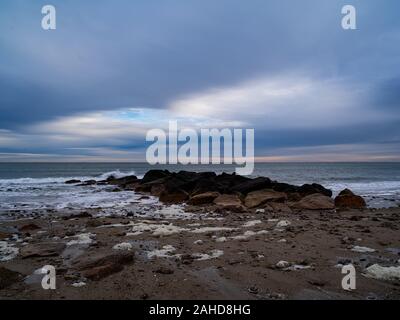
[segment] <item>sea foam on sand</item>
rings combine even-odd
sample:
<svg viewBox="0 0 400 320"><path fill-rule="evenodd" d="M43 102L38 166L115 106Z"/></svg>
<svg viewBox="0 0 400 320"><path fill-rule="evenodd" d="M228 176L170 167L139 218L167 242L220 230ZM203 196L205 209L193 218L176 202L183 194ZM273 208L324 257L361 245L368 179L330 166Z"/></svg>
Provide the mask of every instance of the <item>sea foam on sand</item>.
<svg viewBox="0 0 400 320"><path fill-rule="evenodd" d="M18 254L19 253L19 249L10 244L6 241L0 241L0 262L7 261L14 259Z"/></svg>
<svg viewBox="0 0 400 320"><path fill-rule="evenodd" d="M394 267L395 266L390 267L386 267L380 266L378 263L366 268L364 275L367 277L382 280L393 281L400 280L400 266Z"/></svg>

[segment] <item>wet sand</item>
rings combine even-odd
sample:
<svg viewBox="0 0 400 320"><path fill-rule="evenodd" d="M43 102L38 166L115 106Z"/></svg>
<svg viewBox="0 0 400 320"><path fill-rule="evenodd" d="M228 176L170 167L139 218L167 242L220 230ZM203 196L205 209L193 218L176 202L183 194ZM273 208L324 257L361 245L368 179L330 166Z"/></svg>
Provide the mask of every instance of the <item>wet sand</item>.
<svg viewBox="0 0 400 320"><path fill-rule="evenodd" d="M400 278L375 279L373 274L368 274L367 268L373 265L400 269L400 208L381 209L313 211L299 210L291 212L269 212L261 209L251 209L244 213L210 213L208 207L186 207L183 212L178 206L166 207L164 212L148 217L137 215L128 216L119 212L109 216L100 216L98 210L52 212L27 219L0 221L1 260L0 265L0 299L400 299ZM56 290L44 290L41 285L42 275L34 275L35 271L46 265L53 265L56 270ZM342 279L341 266L351 263L356 267L356 290L346 291L342 289ZM159 208L150 207L150 212Z"/></svg>

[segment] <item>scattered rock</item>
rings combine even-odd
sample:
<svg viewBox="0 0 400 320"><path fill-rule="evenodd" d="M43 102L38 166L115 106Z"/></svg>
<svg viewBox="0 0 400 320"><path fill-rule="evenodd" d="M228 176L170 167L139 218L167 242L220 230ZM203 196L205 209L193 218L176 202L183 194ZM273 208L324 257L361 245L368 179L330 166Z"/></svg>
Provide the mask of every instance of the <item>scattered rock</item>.
<svg viewBox="0 0 400 320"><path fill-rule="evenodd" d="M282 192L278 192L270 189L262 189L264 190L260 190L251 192L246 196L245 201L245 206L251 208L257 207L268 202L276 201L281 202L286 200L287 199L287 195L286 194Z"/></svg>
<svg viewBox="0 0 400 320"><path fill-rule="evenodd" d="M171 204L175 203L179 203L183 202L189 198L189 197L188 193L182 190L177 190L173 192L164 191L160 194L159 199L162 202Z"/></svg>
<svg viewBox="0 0 400 320"><path fill-rule="evenodd" d="M133 261L134 254L129 252L124 251L119 253L96 253L95 255L84 258L75 263L73 267L82 272L82 275L87 278L93 280L98 280L120 271L122 270L124 265Z"/></svg>
<svg viewBox="0 0 400 320"><path fill-rule="evenodd" d="M32 231L40 229L40 227L33 223L28 223L30 224L26 224L18 228L20 230L18 231L25 232Z"/></svg>
<svg viewBox="0 0 400 320"><path fill-rule="evenodd" d="M298 193L302 194L303 196L306 195L311 195L317 193L319 193L328 197L332 197L332 191L328 189L327 189L321 185L316 183L312 183L314 184L305 184L298 188Z"/></svg>
<svg viewBox="0 0 400 320"><path fill-rule="evenodd" d="M282 261L284 260L280 261L276 264L276 268L281 269L288 268L291 264L287 261Z"/></svg>
<svg viewBox="0 0 400 320"><path fill-rule="evenodd" d="M10 270L0 266L0 290L4 289L10 286L15 283L20 281L22 278L21 274L17 272Z"/></svg>
<svg viewBox="0 0 400 320"><path fill-rule="evenodd" d="M331 210L335 208L334 201L329 197L319 193L317 193L305 197L303 198L299 201L294 204L293 207L297 209L314 210Z"/></svg>
<svg viewBox="0 0 400 320"><path fill-rule="evenodd" d="M270 188L272 184L271 180L268 178L263 177L259 177L251 180L246 181L232 188L232 191L237 192L238 192L245 195L253 191L259 190L261 189Z"/></svg>

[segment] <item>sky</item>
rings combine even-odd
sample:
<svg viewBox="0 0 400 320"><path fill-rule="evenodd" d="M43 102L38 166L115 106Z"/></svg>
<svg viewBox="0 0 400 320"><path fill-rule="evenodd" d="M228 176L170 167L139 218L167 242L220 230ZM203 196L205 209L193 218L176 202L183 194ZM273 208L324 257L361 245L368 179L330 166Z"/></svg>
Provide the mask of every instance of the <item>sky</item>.
<svg viewBox="0 0 400 320"><path fill-rule="evenodd" d="M70 0L2 0L0 4L0 161L143 161L148 144L145 140L146 132L154 128L166 128L169 120L178 120L180 127L201 128L255 128L255 152L257 161L400 161L400 3L396 0L301 0L191 0L136 0L92 1ZM341 25L342 7L348 3L356 8L357 30L344 30ZM48 3L56 8L57 30L41 29L42 7Z"/></svg>

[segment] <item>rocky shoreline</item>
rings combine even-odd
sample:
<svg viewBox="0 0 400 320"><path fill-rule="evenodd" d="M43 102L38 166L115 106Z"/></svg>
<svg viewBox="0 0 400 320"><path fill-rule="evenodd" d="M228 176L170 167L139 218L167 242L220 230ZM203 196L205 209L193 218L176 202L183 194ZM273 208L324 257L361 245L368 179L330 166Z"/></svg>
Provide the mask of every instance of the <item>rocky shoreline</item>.
<svg viewBox="0 0 400 320"><path fill-rule="evenodd" d="M135 176L120 178L111 177L102 181L65 181L73 187L97 184L108 185L115 191L128 190L143 194L142 199L155 199L151 204L132 204L132 209L122 212L116 209L104 214L99 209L32 212L22 218L11 218L0 222L0 299L276 299L400 299L400 208L380 209L368 209L363 198L346 189L332 199L332 191L318 184L292 185L271 180L265 177L249 178L231 174L199 173L182 171L175 173L164 170L149 170L141 180ZM355 266L357 273L357 290L343 291L341 267L350 263ZM57 290L42 290L40 269L46 265L54 266L57 273Z"/></svg>

